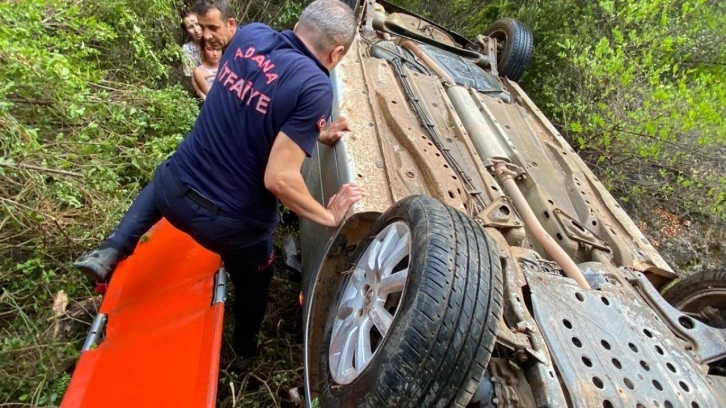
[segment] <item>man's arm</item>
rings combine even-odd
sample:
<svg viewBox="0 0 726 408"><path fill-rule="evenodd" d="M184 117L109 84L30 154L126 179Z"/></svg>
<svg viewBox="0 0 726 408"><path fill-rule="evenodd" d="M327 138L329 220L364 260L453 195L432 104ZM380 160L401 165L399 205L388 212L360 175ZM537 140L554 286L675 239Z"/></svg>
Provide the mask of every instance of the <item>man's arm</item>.
<svg viewBox="0 0 726 408"><path fill-rule="evenodd" d="M282 203L295 213L314 222L325 226L332 227L339 225L351 205L364 197L364 193L362 188L353 184L345 184L329 201L327 208L318 203L310 194L300 172L303 162L306 156L303 150L283 132L280 132L274 141L264 176L265 187L279 198Z"/></svg>

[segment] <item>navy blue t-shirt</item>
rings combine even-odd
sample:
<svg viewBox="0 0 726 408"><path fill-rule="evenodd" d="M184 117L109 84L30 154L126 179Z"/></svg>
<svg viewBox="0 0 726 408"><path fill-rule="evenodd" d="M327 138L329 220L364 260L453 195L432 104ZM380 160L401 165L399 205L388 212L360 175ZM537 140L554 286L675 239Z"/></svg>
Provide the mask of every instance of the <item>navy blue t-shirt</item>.
<svg viewBox="0 0 726 408"><path fill-rule="evenodd" d="M272 228L277 222L277 198L264 187L264 175L273 142L280 131L284 132L310 157L321 129L332 108L332 87L326 70L292 31L278 32L263 24L254 23L240 27L224 53L219 65L218 73L193 129L170 159L171 169L180 181L216 202L224 212L251 225Z"/></svg>

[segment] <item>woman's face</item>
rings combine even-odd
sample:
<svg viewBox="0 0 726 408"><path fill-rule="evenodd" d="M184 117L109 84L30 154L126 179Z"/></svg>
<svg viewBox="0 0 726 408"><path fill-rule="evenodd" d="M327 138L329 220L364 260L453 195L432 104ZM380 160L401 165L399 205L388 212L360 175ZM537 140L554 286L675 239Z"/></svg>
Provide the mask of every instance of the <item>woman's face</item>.
<svg viewBox="0 0 726 408"><path fill-rule="evenodd" d="M215 65L219 63L222 55L222 50L219 48L207 45L204 49L205 61L209 62Z"/></svg>
<svg viewBox="0 0 726 408"><path fill-rule="evenodd" d="M198 22L196 14L190 14L183 18L183 25L186 31L194 42L199 42L202 37L202 30Z"/></svg>

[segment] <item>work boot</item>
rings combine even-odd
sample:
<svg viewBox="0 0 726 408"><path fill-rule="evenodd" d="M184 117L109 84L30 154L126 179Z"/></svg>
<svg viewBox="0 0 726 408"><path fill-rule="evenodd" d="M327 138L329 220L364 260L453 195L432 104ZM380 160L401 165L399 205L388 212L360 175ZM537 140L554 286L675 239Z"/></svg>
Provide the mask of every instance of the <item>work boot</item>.
<svg viewBox="0 0 726 408"><path fill-rule="evenodd" d="M242 342L237 342L232 344L232 347L235 353L235 357L231 362L229 368L230 371L238 374L242 374L248 370L259 354L259 350L256 339L252 341Z"/></svg>
<svg viewBox="0 0 726 408"><path fill-rule="evenodd" d="M109 247L110 248L96 249L84 255L76 260L73 265L78 268L90 278L95 281L100 281L104 282L109 279L119 260L119 251Z"/></svg>

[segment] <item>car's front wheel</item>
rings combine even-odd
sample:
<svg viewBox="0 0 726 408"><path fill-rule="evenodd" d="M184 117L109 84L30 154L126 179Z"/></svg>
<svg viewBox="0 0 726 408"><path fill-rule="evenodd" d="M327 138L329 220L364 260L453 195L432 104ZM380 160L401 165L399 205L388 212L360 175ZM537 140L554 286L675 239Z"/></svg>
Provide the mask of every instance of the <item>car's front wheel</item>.
<svg viewBox="0 0 726 408"><path fill-rule="evenodd" d="M501 314L502 290L501 268L495 247L481 226L464 214L426 196L412 196L398 202L380 218L367 241L362 244L340 287L327 321L320 361L320 407L379 406L463 406L468 403L485 369L495 340L495 327Z"/></svg>

